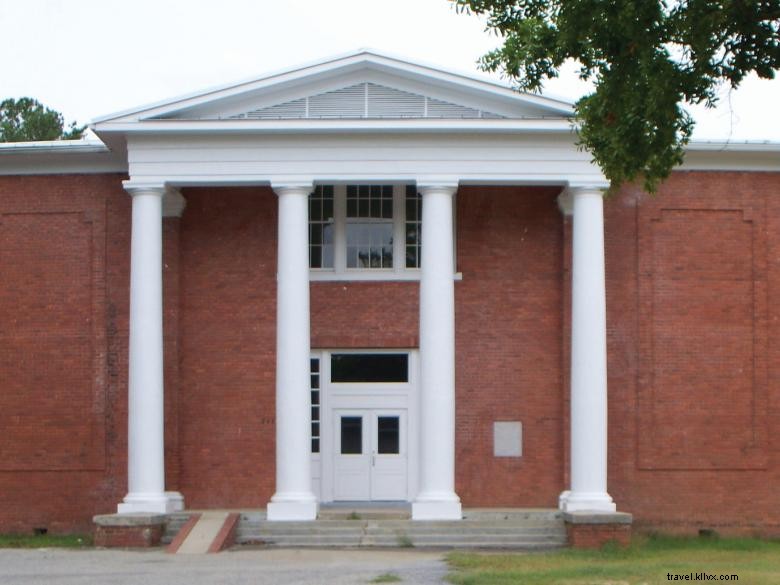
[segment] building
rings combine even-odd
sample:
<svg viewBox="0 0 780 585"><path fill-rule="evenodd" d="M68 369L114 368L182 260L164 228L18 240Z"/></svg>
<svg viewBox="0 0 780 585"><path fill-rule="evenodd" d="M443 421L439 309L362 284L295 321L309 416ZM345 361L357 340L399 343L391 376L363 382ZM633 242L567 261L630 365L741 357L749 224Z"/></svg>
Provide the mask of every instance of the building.
<svg viewBox="0 0 780 585"><path fill-rule="evenodd" d="M95 513L168 512L183 508L266 507L272 520L315 518L320 501L388 500L411 501L414 519L459 519L462 507L558 507L568 511L632 512L638 525L679 531L701 528L770 532L778 530L780 367L780 146L771 144L691 145L684 164L651 198L632 185L604 201L605 180L571 133L571 105L372 52L359 53L98 119L93 126L101 141L9 144L0 146L0 428L0 531L86 527Z"/></svg>

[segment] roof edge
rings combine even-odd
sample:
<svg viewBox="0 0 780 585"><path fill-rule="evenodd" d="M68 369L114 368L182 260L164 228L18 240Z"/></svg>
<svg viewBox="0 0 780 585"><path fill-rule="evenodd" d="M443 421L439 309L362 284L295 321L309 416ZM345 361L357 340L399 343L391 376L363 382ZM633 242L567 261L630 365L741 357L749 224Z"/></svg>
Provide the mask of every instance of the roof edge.
<svg viewBox="0 0 780 585"><path fill-rule="evenodd" d="M414 61L373 49L360 49L353 51L274 71L257 76L210 87L94 118L88 124L92 128L102 123L162 108L176 109L177 104L181 107L191 107L185 102L207 98L215 94L239 90L245 87L249 90L253 84L272 84L277 77L280 83L285 81L284 77L291 77L299 75L307 70L325 69L332 64L335 71L337 63L343 62L345 67L359 63L362 56L365 61L389 61L397 65L399 70L423 69L432 73L446 76L466 82L482 84L488 87L487 91L520 93L508 85L500 83L488 77L459 71L419 61ZM574 107L573 103L556 96L530 93L522 93L524 97L532 102L543 102L551 109L557 108L562 113L572 114Z"/></svg>
<svg viewBox="0 0 780 585"><path fill-rule="evenodd" d="M84 154L91 153L95 153L110 152L109 148L99 139L79 139L73 140L34 141L22 142L0 142L0 155L7 154L38 153L80 153Z"/></svg>

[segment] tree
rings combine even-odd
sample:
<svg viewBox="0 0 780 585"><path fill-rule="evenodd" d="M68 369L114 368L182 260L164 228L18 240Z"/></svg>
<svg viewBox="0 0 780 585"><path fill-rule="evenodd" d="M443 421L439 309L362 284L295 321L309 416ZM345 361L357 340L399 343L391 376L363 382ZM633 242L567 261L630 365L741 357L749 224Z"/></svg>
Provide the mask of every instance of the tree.
<svg viewBox="0 0 780 585"><path fill-rule="evenodd" d="M75 122L71 123L67 130L64 129L64 120L62 114L46 107L36 100L28 97L24 97L17 99L10 98L0 102L0 142L14 142L71 139L79 139L87 126L77 126Z"/></svg>
<svg viewBox="0 0 780 585"><path fill-rule="evenodd" d="M502 36L503 46L482 56L480 63L483 70L503 72L523 91L539 91L545 79L556 77L561 66L568 60L578 61L580 78L594 82L595 90L576 102L575 113L580 146L588 150L614 187L640 178L651 193L681 160L695 124L683 104L716 105L718 89L725 84L735 89L749 72L770 80L780 66L780 0L453 0L457 10L487 16L487 28Z"/></svg>

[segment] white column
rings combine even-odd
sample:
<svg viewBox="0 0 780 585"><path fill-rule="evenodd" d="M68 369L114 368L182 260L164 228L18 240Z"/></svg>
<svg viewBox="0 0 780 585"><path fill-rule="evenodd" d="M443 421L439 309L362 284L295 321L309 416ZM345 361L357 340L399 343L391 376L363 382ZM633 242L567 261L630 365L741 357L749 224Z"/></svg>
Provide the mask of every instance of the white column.
<svg viewBox="0 0 780 585"><path fill-rule="evenodd" d="M308 247L308 197L312 190L312 184L274 186L278 199L277 333L276 382L276 491L267 507L267 519L275 521L312 520L317 518L318 504L311 487L311 423L309 366L310 350L309 256Z"/></svg>
<svg viewBox="0 0 780 585"><path fill-rule="evenodd" d="M422 207L422 246L420 294L420 471L419 492L412 506L412 519L417 520L449 520L462 518L460 500L455 491L455 386L454 379L455 363L453 219L453 197L456 185L419 187L423 198Z"/></svg>
<svg viewBox="0 0 780 585"><path fill-rule="evenodd" d="M179 493L165 492L164 459L163 334L162 277L162 199L165 193L164 186L136 186L126 182L125 188L132 197L131 261L130 270L129 373L128 406L128 494L118 506L118 513L166 513L183 509L183 500Z"/></svg>
<svg viewBox="0 0 780 585"><path fill-rule="evenodd" d="M585 511L614 512L616 507L607 491L607 371L605 262L603 208L603 191L595 188L571 188L567 194L573 215L572 260L571 373L571 489L561 495L561 509L567 512Z"/></svg>

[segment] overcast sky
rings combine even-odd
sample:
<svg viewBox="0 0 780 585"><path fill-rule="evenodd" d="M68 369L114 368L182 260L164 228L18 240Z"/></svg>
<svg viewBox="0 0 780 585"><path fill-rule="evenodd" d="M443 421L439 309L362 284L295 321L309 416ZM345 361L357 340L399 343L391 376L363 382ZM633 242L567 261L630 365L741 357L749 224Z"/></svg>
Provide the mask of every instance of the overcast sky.
<svg viewBox="0 0 780 585"><path fill-rule="evenodd" d="M474 16L456 14L449 0L0 0L0 98L30 96L63 113L68 121L87 122L102 115L218 85L241 80L366 47L449 69L475 74L478 57L499 43ZM780 140L780 80L766 81L750 79L736 92L725 91L717 111L696 110L698 139L728 140ZM589 89L570 71L546 87L549 94L573 101Z"/></svg>

